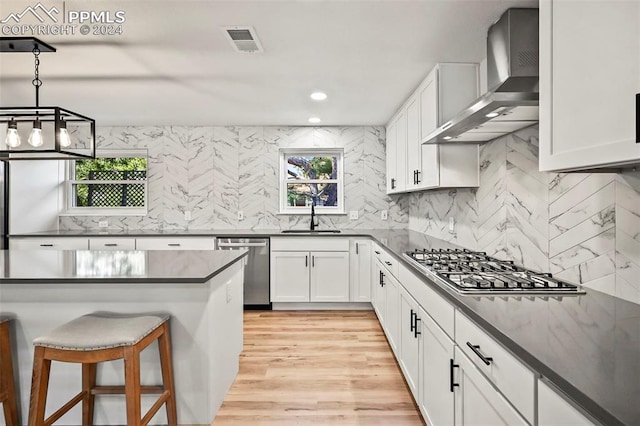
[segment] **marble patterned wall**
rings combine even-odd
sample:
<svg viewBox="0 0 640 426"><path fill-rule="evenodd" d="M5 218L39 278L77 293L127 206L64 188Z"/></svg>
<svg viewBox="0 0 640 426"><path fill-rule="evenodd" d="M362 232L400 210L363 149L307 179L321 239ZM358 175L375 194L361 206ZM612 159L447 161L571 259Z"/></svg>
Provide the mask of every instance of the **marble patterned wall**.
<svg viewBox="0 0 640 426"><path fill-rule="evenodd" d="M127 229L282 229L308 226L308 215L279 215L279 164L278 149L286 147L344 147L345 206L347 211L355 210L359 212L359 220L350 220L348 215L332 215L320 216L320 227L355 228L406 228L408 221L408 201L401 197L389 197L385 195L385 136L383 127L179 127L160 126L156 127L103 127L97 129L98 149L147 149L149 157L148 170L149 202L147 216L96 217L92 216L60 216L60 229L97 229L99 220L107 220L110 228ZM390 219L382 221L380 213L383 209L388 211ZM245 219L240 222L237 218L237 211L243 211ZM188 221L184 219L184 211L190 211L192 219Z"/></svg>
<svg viewBox="0 0 640 426"><path fill-rule="evenodd" d="M546 173L538 171L538 128L532 127L483 145L480 151L481 172L479 188L447 191L430 191L409 195L409 228L435 236L469 248L485 251L499 258L515 260L519 264L538 270L549 271L558 277L636 302L640 303L640 220L640 172L608 173ZM455 233L448 231L449 216L456 220Z"/></svg>

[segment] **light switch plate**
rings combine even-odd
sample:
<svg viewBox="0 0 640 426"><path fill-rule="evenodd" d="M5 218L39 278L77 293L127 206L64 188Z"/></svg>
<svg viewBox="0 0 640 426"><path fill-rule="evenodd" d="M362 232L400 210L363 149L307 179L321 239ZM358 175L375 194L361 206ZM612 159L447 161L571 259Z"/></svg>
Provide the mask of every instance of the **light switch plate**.
<svg viewBox="0 0 640 426"><path fill-rule="evenodd" d="M243 211L238 211L237 214L237 219L240 221L244 220L244 215Z"/></svg>
<svg viewBox="0 0 640 426"><path fill-rule="evenodd" d="M381 213L381 220L388 220L388 211L386 210L382 210Z"/></svg>
<svg viewBox="0 0 640 426"><path fill-rule="evenodd" d="M191 220L191 211L185 211L184 214L184 220L188 221Z"/></svg>
<svg viewBox="0 0 640 426"><path fill-rule="evenodd" d="M98 225L100 229L101 228L108 228L108 221L99 221Z"/></svg>
<svg viewBox="0 0 640 426"><path fill-rule="evenodd" d="M454 217L450 217L449 220L449 232L451 233L455 233L455 221Z"/></svg>
<svg viewBox="0 0 640 426"><path fill-rule="evenodd" d="M350 211L349 216L350 220L357 220L359 218L359 214L357 210L355 211Z"/></svg>

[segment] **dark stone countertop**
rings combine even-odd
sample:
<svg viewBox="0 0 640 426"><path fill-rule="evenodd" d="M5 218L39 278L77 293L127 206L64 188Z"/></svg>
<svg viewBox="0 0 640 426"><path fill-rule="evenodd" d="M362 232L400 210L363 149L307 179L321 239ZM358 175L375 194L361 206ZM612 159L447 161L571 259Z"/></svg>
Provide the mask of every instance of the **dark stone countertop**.
<svg viewBox="0 0 640 426"><path fill-rule="evenodd" d="M0 284L31 284L80 283L202 283L206 282L246 256L248 250L218 251L105 251L71 250L60 251L54 250L2 250L0 258Z"/></svg>
<svg viewBox="0 0 640 426"><path fill-rule="evenodd" d="M558 297L476 296L462 296L425 276L424 281L485 330L533 370L547 379L602 423L608 425L640 425L640 309L639 305L587 288L584 295ZM460 248L451 243L416 232L404 230L377 230L355 229L336 234L322 234L317 237L338 237L369 236L381 244L409 268L421 272L403 258L403 253L418 248ZM105 234L88 231L60 231L53 233L28 234L28 236L150 236L154 235L269 236L308 236L308 234L297 235L281 234L279 230L177 231L147 231L118 231Z"/></svg>

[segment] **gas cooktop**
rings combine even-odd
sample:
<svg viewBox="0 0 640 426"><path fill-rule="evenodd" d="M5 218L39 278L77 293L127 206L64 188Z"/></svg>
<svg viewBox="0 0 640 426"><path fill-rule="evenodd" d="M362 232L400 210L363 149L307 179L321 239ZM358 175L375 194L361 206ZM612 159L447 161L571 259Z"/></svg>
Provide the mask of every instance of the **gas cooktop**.
<svg viewBox="0 0 640 426"><path fill-rule="evenodd" d="M554 278L549 274L536 272L517 266L511 261L502 261L491 257L482 252L455 249L417 250L404 253L407 258L425 272L431 272L452 288L461 294L478 295L490 294L533 295L576 295L585 293L580 286L564 282Z"/></svg>

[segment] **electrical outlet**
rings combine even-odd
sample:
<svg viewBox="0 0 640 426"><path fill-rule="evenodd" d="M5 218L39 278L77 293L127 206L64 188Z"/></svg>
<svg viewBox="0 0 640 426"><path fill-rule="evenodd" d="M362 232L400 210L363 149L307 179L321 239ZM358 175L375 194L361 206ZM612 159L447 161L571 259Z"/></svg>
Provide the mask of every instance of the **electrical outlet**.
<svg viewBox="0 0 640 426"><path fill-rule="evenodd" d="M184 220L189 221L192 219L191 215L191 211L185 211L184 214Z"/></svg>
<svg viewBox="0 0 640 426"><path fill-rule="evenodd" d="M351 221L352 220L357 220L359 218L359 214L357 210L355 211L350 211L349 216Z"/></svg>
<svg viewBox="0 0 640 426"><path fill-rule="evenodd" d="M237 214L237 219L240 221L244 220L244 215L243 211L238 211Z"/></svg>
<svg viewBox="0 0 640 426"><path fill-rule="evenodd" d="M449 233L455 233L455 219L452 217L450 217L449 220Z"/></svg>
<svg viewBox="0 0 640 426"><path fill-rule="evenodd" d="M388 211L386 210L382 210L381 213L381 220L388 220Z"/></svg>
<svg viewBox="0 0 640 426"><path fill-rule="evenodd" d="M104 220L106 221L99 221L98 224L99 228L108 228L108 221Z"/></svg>

